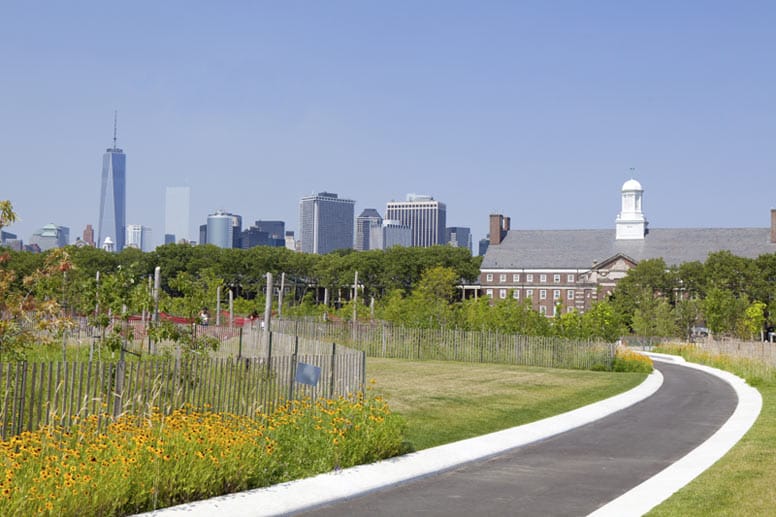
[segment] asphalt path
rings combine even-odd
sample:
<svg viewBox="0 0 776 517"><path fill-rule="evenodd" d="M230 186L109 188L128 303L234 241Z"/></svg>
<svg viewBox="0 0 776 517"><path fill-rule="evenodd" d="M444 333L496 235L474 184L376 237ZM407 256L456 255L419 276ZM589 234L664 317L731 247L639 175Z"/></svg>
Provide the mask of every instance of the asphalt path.
<svg viewBox="0 0 776 517"><path fill-rule="evenodd" d="M737 405L737 394L725 381L701 371L665 363L654 363L664 376L663 385L653 396L624 410L592 423L538 442L514 449L482 461L473 462L448 471L370 493L363 496L316 507L298 515L334 516L349 515L518 515L587 515L661 471L703 443L731 416Z"/></svg>

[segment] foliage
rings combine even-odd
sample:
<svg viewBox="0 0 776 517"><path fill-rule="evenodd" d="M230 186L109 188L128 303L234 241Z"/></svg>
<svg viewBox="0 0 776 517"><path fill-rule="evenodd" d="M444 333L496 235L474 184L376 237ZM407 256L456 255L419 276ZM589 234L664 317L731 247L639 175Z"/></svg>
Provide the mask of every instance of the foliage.
<svg viewBox="0 0 776 517"><path fill-rule="evenodd" d="M273 413L252 418L184 410L165 416L155 411L139 421L130 417L123 417L97 433L99 417L85 419L71 429L48 427L35 432L27 432L0 443L0 462L6 471L0 492L0 515L28 515L40 513L51 515L117 515L130 514L275 483L390 457L402 453L402 422L379 397L355 397L348 399L290 402Z"/></svg>
<svg viewBox="0 0 776 517"><path fill-rule="evenodd" d="M616 372L635 372L650 373L653 369L653 361L647 356L631 350L625 347L619 346L616 351L613 363L612 370Z"/></svg>

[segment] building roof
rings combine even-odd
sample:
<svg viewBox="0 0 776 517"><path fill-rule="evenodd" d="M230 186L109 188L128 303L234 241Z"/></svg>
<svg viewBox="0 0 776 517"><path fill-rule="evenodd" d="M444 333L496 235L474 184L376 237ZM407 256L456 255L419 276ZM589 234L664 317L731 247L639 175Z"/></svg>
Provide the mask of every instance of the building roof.
<svg viewBox="0 0 776 517"><path fill-rule="evenodd" d="M595 262L600 262L620 253L638 261L653 258L663 258L668 266L694 261L704 262L709 253L726 250L737 256L755 258L760 255L776 252L776 244L770 242L770 228L765 228L671 228L665 229L650 229L644 239L615 240L615 229L569 230L510 230L500 244L489 246L483 260L481 269L590 269Z"/></svg>
<svg viewBox="0 0 776 517"><path fill-rule="evenodd" d="M621 189L622 192L629 191L644 191L641 185L638 181L634 179L630 179L624 183Z"/></svg>

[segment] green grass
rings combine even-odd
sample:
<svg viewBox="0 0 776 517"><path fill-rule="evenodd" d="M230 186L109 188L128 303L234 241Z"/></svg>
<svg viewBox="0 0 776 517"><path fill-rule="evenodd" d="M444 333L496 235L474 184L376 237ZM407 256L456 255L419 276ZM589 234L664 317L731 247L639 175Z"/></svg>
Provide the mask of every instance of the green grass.
<svg viewBox="0 0 776 517"><path fill-rule="evenodd" d="M689 360L728 370L745 378L759 390L763 398L763 406L759 418L741 441L713 466L647 515L653 516L705 516L776 515L776 368L760 364L760 369L754 369L751 361L739 360L728 357L699 354L691 350L684 350L682 354ZM669 353L678 353L678 349L665 349Z"/></svg>
<svg viewBox="0 0 776 517"><path fill-rule="evenodd" d="M427 448L524 424L571 410L617 394L636 386L647 377L645 373L621 373L599 372L442 361L413 361L370 358L367 362L367 378L374 381L373 389L387 400L390 408L405 418L407 425L406 439L417 450Z"/></svg>

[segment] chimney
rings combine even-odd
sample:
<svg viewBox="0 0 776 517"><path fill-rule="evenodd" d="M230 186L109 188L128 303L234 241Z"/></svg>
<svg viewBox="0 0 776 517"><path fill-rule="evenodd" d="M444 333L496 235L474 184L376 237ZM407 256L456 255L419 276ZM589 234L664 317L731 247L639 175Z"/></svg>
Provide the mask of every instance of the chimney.
<svg viewBox="0 0 776 517"><path fill-rule="evenodd" d="M503 225L503 216L500 214L491 214L490 217L489 233L490 237L490 245L499 245L503 237L502 229Z"/></svg>
<svg viewBox="0 0 776 517"><path fill-rule="evenodd" d="M500 214L490 214L490 245L497 245L501 243L506 236L508 231L510 230L510 217L505 217Z"/></svg>
<svg viewBox="0 0 776 517"><path fill-rule="evenodd" d="M776 209L771 209L771 214L770 237L770 242L772 243L776 243Z"/></svg>

